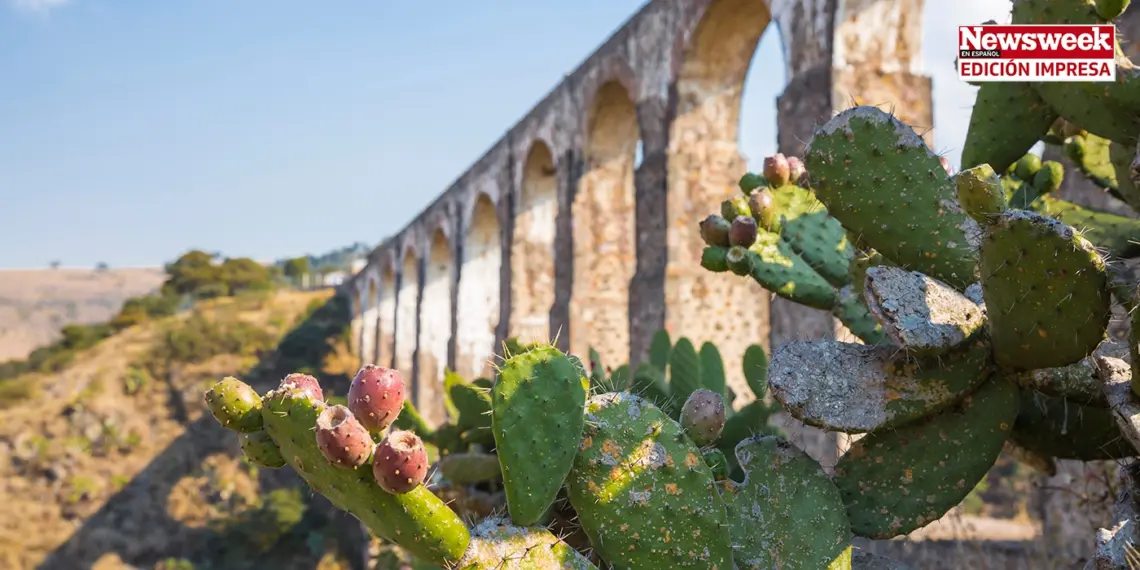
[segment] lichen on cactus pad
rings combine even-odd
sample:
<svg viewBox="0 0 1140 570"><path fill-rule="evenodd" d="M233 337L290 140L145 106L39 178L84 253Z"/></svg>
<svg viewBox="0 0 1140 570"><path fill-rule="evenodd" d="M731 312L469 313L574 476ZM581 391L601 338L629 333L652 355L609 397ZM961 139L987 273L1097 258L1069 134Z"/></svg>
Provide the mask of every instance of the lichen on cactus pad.
<svg viewBox="0 0 1140 570"><path fill-rule="evenodd" d="M453 567L457 570L596 570L596 566L570 546L543 527L520 527L501 517L487 517L472 529L472 538L464 557Z"/></svg>
<svg viewBox="0 0 1140 570"><path fill-rule="evenodd" d="M987 322L997 364L1014 371L1066 366L1080 360L1092 352L1104 337L1110 314L1110 299L1105 264L1091 243L1070 226L1035 213L1021 210L1010 210L997 217L987 228L980 251L983 295L987 312Z"/></svg>
<svg viewBox="0 0 1140 570"><path fill-rule="evenodd" d="M1011 383L998 378L986 383L957 406L921 422L872 433L856 441L836 464L834 481L844 498L852 528L856 535L874 539L884 539L907 534L938 519L963 500L993 465L1010 433L1019 409L1018 389Z"/></svg>
<svg viewBox="0 0 1140 570"><path fill-rule="evenodd" d="M788 342L774 352L768 374L772 394L791 415L807 424L832 431L859 433L899 426L933 414L955 404L990 376L988 345L973 340L954 351L940 356L916 360L891 346L872 346L828 340Z"/></svg>
<svg viewBox="0 0 1140 570"><path fill-rule="evenodd" d="M318 416L328 405L313 397L311 390L286 385L264 395L262 414L266 431L273 439L289 464L314 491L324 496L337 507L351 513L363 522L374 535L404 548L417 557L438 564L456 562L464 553L470 538L467 528L456 514L424 487L420 486L405 494L395 495L385 492L375 481L370 464L348 469L334 466L324 458L317 446L313 431Z"/></svg>
<svg viewBox="0 0 1140 570"><path fill-rule="evenodd" d="M980 230L976 221L967 216L957 201L955 186L935 155L911 127L878 108L858 106L839 113L815 132L806 150L806 163L817 196L843 225L888 259L941 280L957 288L965 288L974 278L977 259L975 247Z"/></svg>
<svg viewBox="0 0 1140 570"><path fill-rule="evenodd" d="M685 436L681 427L654 405L636 395L623 392L592 396L586 406L586 425L574 466L567 480L569 500L594 548L613 568L673 568L728 569L733 566L726 510L715 484L713 473L706 464L699 449Z"/></svg>
<svg viewBox="0 0 1140 570"><path fill-rule="evenodd" d="M818 463L801 450L781 438L761 436L742 440L735 448L736 457L746 474L743 483L728 482L721 488L729 515L735 561L739 569L767 570L774 568L806 568L836 570L851 570L851 530L843 501L838 489Z"/></svg>
<svg viewBox="0 0 1140 570"><path fill-rule="evenodd" d="M866 269L864 295L870 313L894 342L900 346L920 354L934 354L946 352L962 344L984 325L984 311L960 292L937 280L920 273L889 266L877 266Z"/></svg>
<svg viewBox="0 0 1140 570"><path fill-rule="evenodd" d="M583 413L589 389L589 381L567 356L552 346L543 346L509 358L500 365L498 377L491 391L492 409L492 431L502 471L511 518L517 524L527 526L537 523L554 501L573 464L584 420Z"/></svg>

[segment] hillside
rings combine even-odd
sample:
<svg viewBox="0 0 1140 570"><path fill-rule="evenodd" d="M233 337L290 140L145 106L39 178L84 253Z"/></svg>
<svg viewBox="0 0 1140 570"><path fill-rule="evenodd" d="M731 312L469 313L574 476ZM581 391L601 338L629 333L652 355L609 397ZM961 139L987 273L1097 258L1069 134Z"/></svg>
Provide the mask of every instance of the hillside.
<svg viewBox="0 0 1140 570"><path fill-rule="evenodd" d="M14 569L128 568L181 569L269 567L288 569L348 568L344 551L359 552L360 544L350 544L355 526L336 513L329 513L296 486L290 470L259 471L242 460L236 439L203 411L202 392L224 375L236 375L265 390L288 372L305 369L317 373L331 392L343 391L356 363L345 351L347 308L329 291L308 293L280 290L200 302L193 310L126 329L84 351L62 372L0 381L0 390L32 395L20 402L6 401L0 413L0 543L0 567Z"/></svg>
<svg viewBox="0 0 1140 570"><path fill-rule="evenodd" d="M25 357L35 348L46 345L59 338L61 327L67 324L86 324L106 321L112 318L127 299L155 291L160 287L166 275L161 267L110 269L103 271L82 269L0 270L0 362Z"/></svg>

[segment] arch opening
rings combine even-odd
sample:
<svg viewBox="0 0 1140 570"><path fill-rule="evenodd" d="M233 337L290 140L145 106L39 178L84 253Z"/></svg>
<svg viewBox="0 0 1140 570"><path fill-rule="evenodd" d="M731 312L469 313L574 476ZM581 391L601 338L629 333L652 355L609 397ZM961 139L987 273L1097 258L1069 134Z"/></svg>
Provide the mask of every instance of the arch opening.
<svg viewBox="0 0 1140 570"><path fill-rule="evenodd" d="M717 210L722 200L740 193L737 184L747 169L739 144L741 105L745 80L758 44L772 18L764 3L748 0L716 0L711 3L696 28L685 51L677 83L678 100L677 115L671 128L668 155L668 208L670 223L667 231L668 263L666 282L666 327L673 338L685 336L699 346L706 341L714 342L724 358L729 384L737 395L737 407L755 398L740 372L743 353L750 344L758 343L768 347L769 311L767 295L757 295L754 283L707 272L699 264L704 245L700 237L697 222ZM785 69L783 57L762 63L763 68L752 73L767 78L772 68ZM750 303L727 303L727 299L751 299Z"/></svg>
<svg viewBox="0 0 1140 570"><path fill-rule="evenodd" d="M590 348L596 349L604 362L621 363L629 360L629 288L636 266L636 244L634 167L640 135L635 104L627 90L618 81L611 81L601 86L595 97L587 125L586 163L573 204L574 273L570 307L571 331L570 348L576 354L587 354Z"/></svg>
<svg viewBox="0 0 1140 570"><path fill-rule="evenodd" d="M360 355L362 363L375 363L376 355L376 342L377 322L379 315L377 299L378 293L377 277L371 274L368 279L367 291L364 301L365 307L363 312L362 327L362 338Z"/></svg>
<svg viewBox="0 0 1140 570"><path fill-rule="evenodd" d="M556 172L552 153L547 145L540 141L533 144L525 162L512 246L511 322L509 335L517 337L526 342L546 342L551 340L549 317L554 300L554 261L555 221L558 209Z"/></svg>
<svg viewBox="0 0 1140 570"><path fill-rule="evenodd" d="M416 405L430 425L438 425L447 419L443 396L443 378L451 332L451 304L452 258L450 243L442 229L437 229L432 236L425 273L419 336L419 384L421 388Z"/></svg>
<svg viewBox="0 0 1140 570"><path fill-rule="evenodd" d="M485 194L480 194L475 203L464 245L464 255L459 283L456 339L457 359L457 372L469 379L480 376L491 377L495 344L500 308L500 271L502 261L500 227L494 202Z"/></svg>
<svg viewBox="0 0 1140 570"><path fill-rule="evenodd" d="M394 359L393 345L395 337L396 304L395 274L393 266L388 262L385 267L382 275L378 301L376 364L386 367L391 367L395 366Z"/></svg>
<svg viewBox="0 0 1140 570"><path fill-rule="evenodd" d="M410 248L405 252L396 302L395 367L412 386L413 401L417 401L418 383L413 376L413 360L417 342L418 296L419 267L416 252Z"/></svg>
<svg viewBox="0 0 1140 570"><path fill-rule="evenodd" d="M358 284L352 287L351 294L351 300L352 318L351 325L352 329L351 333L356 346L351 348L356 351L356 356L362 361L364 357L364 320L363 292Z"/></svg>

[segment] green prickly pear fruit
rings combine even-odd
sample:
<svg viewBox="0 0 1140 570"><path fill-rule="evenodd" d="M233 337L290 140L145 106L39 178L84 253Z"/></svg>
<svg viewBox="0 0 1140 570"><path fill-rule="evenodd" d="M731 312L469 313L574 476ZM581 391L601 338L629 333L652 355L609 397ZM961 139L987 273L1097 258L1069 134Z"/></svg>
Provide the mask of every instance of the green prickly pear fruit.
<svg viewBox="0 0 1140 570"><path fill-rule="evenodd" d="M730 246L739 246L748 247L755 243L758 233L758 228L756 220L751 217L739 216L731 223L729 238Z"/></svg>
<svg viewBox="0 0 1140 570"><path fill-rule="evenodd" d="M380 433L391 425L402 411L405 397L405 384L400 371L369 364L361 368L351 382L347 398L348 408L363 427L374 433Z"/></svg>
<svg viewBox="0 0 1140 570"><path fill-rule="evenodd" d="M789 166L789 180L793 183L800 185L804 187L810 186L804 182L807 175L806 169L801 159L795 156L790 156L786 159Z"/></svg>
<svg viewBox="0 0 1140 570"><path fill-rule="evenodd" d="M585 557L545 528L536 526L526 527L515 526L508 519L500 517L487 517L472 529L472 538L464 557L453 567L457 570L598 570L595 566Z"/></svg>
<svg viewBox="0 0 1140 570"><path fill-rule="evenodd" d="M396 495L409 493L422 484L426 476L429 464L425 447L421 439L410 431L394 430L375 447L372 469L377 484L386 492Z"/></svg>
<svg viewBox="0 0 1140 570"><path fill-rule="evenodd" d="M746 173L739 181L738 186L745 195L750 194L753 190L769 186L766 180L760 176L754 173Z"/></svg>
<svg viewBox="0 0 1140 570"><path fill-rule="evenodd" d="M1097 15L1104 21L1109 22L1121 16L1130 4L1130 0L1095 0L1096 10Z"/></svg>
<svg viewBox="0 0 1140 570"><path fill-rule="evenodd" d="M1005 210L1007 206L1007 201L1000 177L988 164L983 164L960 172L955 178L958 200L969 216L981 223L986 223L989 219Z"/></svg>
<svg viewBox="0 0 1140 570"><path fill-rule="evenodd" d="M774 198L772 192L767 188L762 188L753 191L749 196L749 207L756 223L765 230L779 232L779 213L774 204Z"/></svg>
<svg viewBox="0 0 1140 570"><path fill-rule="evenodd" d="M763 173L765 178L771 186L778 188L786 184L791 180L790 173L790 164L786 157L781 153L776 154L765 158L763 162Z"/></svg>
<svg viewBox="0 0 1140 570"><path fill-rule="evenodd" d="M729 522L711 470L704 461L700 450L685 436L681 427L660 409L635 394L620 392L591 396L585 411L586 422L567 484L569 501L579 516L580 524L598 554L614 568L732 568L731 538L724 530Z"/></svg>
<svg viewBox="0 0 1140 570"><path fill-rule="evenodd" d="M207 406L217 421L225 428L242 433L250 433L262 429L261 399L249 385L233 377L226 377L206 392L205 399Z"/></svg>
<svg viewBox="0 0 1140 570"><path fill-rule="evenodd" d="M354 468L366 463L371 455L374 444L368 431L357 419L346 406L337 405L326 407L316 419L315 434L317 445L323 456L333 465L344 468Z"/></svg>
<svg viewBox="0 0 1140 570"><path fill-rule="evenodd" d="M746 475L743 483L727 482L722 493L730 515L730 528L736 565L741 569L760 570L787 568L851 570L851 530L840 491L816 461L787 441L777 437L761 436L743 440L735 448L735 454Z"/></svg>
<svg viewBox="0 0 1140 570"><path fill-rule="evenodd" d="M491 392L492 406L491 427L502 472L508 507L512 520L521 525L532 525L539 521L554 502L572 466L584 420L583 412L589 391L589 379L583 375L567 356L552 346L546 346L508 359L500 365L498 378Z"/></svg>
<svg viewBox="0 0 1140 570"><path fill-rule="evenodd" d="M316 401L324 401L323 392L317 379L313 376L306 374L294 373L286 376L279 385L277 389L282 389L292 387L301 392L307 393L309 397Z"/></svg>
<svg viewBox="0 0 1140 570"><path fill-rule="evenodd" d="M711 470L716 481L722 481L728 478L729 470L728 460L723 452L717 448L707 448L702 450L702 455L706 464Z"/></svg>
<svg viewBox="0 0 1140 570"><path fill-rule="evenodd" d="M1032 181L1035 175L1042 167L1042 163L1041 159L1038 155L1031 153L1027 153L1014 164L1014 175L1024 181Z"/></svg>
<svg viewBox="0 0 1140 570"><path fill-rule="evenodd" d="M238 434L241 448L246 458L255 466L274 469L285 466L286 462L275 442L263 429L254 432Z"/></svg>
<svg viewBox="0 0 1140 570"><path fill-rule="evenodd" d="M752 259L747 248L739 245L730 248L727 253L725 259L728 269L739 276L746 276L751 274L753 268Z"/></svg>
<svg viewBox="0 0 1140 570"><path fill-rule="evenodd" d="M1032 184L1037 191L1039 195L1053 193L1060 189L1064 178L1064 168L1059 162L1053 161L1045 161L1036 172L1032 179Z"/></svg>
<svg viewBox="0 0 1140 570"><path fill-rule="evenodd" d="M717 215L710 215L699 224L700 234L703 240L707 245L721 247L727 247L731 244L729 239L731 224L728 220L721 216Z"/></svg>
<svg viewBox="0 0 1140 570"><path fill-rule="evenodd" d="M748 205L748 198L745 196L736 196L736 197L723 201L721 205L721 216L727 220L734 220L739 216L751 216L751 212Z"/></svg>
<svg viewBox="0 0 1140 570"><path fill-rule="evenodd" d="M694 443L701 447L714 443L724 428L726 417L725 404L722 396L704 388L693 391L683 405L680 416L680 423Z"/></svg>

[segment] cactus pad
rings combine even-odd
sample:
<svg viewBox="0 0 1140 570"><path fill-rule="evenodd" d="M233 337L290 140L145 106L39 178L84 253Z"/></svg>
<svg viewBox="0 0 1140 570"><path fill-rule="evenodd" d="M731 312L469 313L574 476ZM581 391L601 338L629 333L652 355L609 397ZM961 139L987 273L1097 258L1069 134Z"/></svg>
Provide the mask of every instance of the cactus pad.
<svg viewBox="0 0 1140 570"><path fill-rule="evenodd" d="M553 502L572 466L583 424L583 412L589 388L589 381L565 355L552 346L544 346L512 357L503 362L492 391L492 430L501 467L511 518L519 525L531 525L539 521Z"/></svg>
<svg viewBox="0 0 1140 570"><path fill-rule="evenodd" d="M746 475L743 483L728 482L721 489L729 515L735 561L739 569L812 568L835 570L851 568L851 530L842 498L838 489L816 461L790 443L780 438L766 436L747 439L736 445L735 454Z"/></svg>
<svg viewBox="0 0 1140 570"><path fill-rule="evenodd" d="M815 132L806 150L806 164L817 196L843 225L888 259L920 271L956 287L964 287L974 280L977 257L975 246L980 233L977 222L966 215L957 201L955 186L936 156L912 128L876 107L858 106L840 113Z"/></svg>
<svg viewBox="0 0 1140 570"><path fill-rule="evenodd" d="M714 477L698 449L684 435L681 427L655 406L635 395L627 393L608 393L591 397L586 407L586 427L568 482L568 497L579 517L580 523L598 554L615 568L673 568L728 569L733 566L730 539L724 531L728 523L725 507L715 486Z"/></svg>
<svg viewBox="0 0 1140 570"><path fill-rule="evenodd" d="M797 303L824 310L830 310L835 304L835 290L811 265L794 251L789 244L777 234L760 231L756 243L747 251L752 263L751 277L766 289L780 296Z"/></svg>
<svg viewBox="0 0 1140 570"><path fill-rule="evenodd" d="M1057 368L1043 368L1017 374L1013 377L1021 387L1047 395L1065 399L1085 405L1108 409L1108 403L1098 378L1092 355L1068 366Z"/></svg>
<svg viewBox="0 0 1140 570"><path fill-rule="evenodd" d="M833 431L858 433L899 426L933 414L954 404L986 380L990 373L988 366L989 346L972 341L951 353L914 362L892 346L872 346L828 340L805 341L797 340L783 345L774 352L769 371L769 384L774 396L791 415L809 425Z"/></svg>
<svg viewBox="0 0 1140 570"><path fill-rule="evenodd" d="M981 249L982 282L990 335L998 364L1015 371L1047 367L1060 367L1074 363L1091 353L1104 337L1109 317L1110 299L1104 262L1091 244L1071 227L1052 219L1024 210L1010 210L998 217L987 229Z"/></svg>
<svg viewBox="0 0 1140 570"><path fill-rule="evenodd" d="M772 190L773 210L778 218L777 229L765 228L777 233L819 274L837 288L848 284L848 267L854 255L854 249L848 241L845 230L838 220L828 214L826 207L808 190L789 184Z"/></svg>
<svg viewBox="0 0 1140 570"><path fill-rule="evenodd" d="M854 285L848 285L839 291L837 304L832 310L832 314L853 334L867 344L877 345L891 342L885 333L883 327L872 315L863 296L857 293Z"/></svg>
<svg viewBox="0 0 1140 570"><path fill-rule="evenodd" d="M253 432L239 434L240 446L246 458L255 466L273 469L283 467L286 462L276 444L263 429Z"/></svg>
<svg viewBox="0 0 1140 570"><path fill-rule="evenodd" d="M868 538L883 539L907 534L938 519L965 498L992 466L1000 453L1018 414L1018 390L1012 383L997 379L986 383L957 406L922 422L870 434L856 441L836 464L834 481L843 495L854 534Z"/></svg>
<svg viewBox="0 0 1140 570"><path fill-rule="evenodd" d="M1083 236L1097 246L1106 249L1110 255L1122 258L1132 258L1140 255L1140 220L1082 207L1074 203L1058 199L1048 195L1043 195L1031 203L1030 207L1033 211L1056 219L1067 225L1080 229Z"/></svg>
<svg viewBox="0 0 1140 570"><path fill-rule="evenodd" d="M984 312L972 301L946 284L920 273L889 266L878 266L867 269L864 296L871 314L883 327L886 334L898 345L921 354L933 354L945 352L965 342L984 325Z"/></svg>
<svg viewBox="0 0 1140 570"><path fill-rule="evenodd" d="M993 82L980 85L977 93L962 153L962 168L967 169L986 163L1001 173L1029 150L1049 129L1057 117L1056 113L1028 83Z"/></svg>
<svg viewBox="0 0 1140 570"><path fill-rule="evenodd" d="M494 480L501 476L501 468L497 457L493 454L479 453L455 453L442 458L439 463L440 472L444 478L455 483L463 484Z"/></svg>
<svg viewBox="0 0 1140 570"><path fill-rule="evenodd" d="M1013 442L1029 451L1049 457L1087 461L1117 459L1134 456L1138 453L1122 436L1110 410L1029 391L1022 390L1020 411L1010 438Z"/></svg>
<svg viewBox="0 0 1140 570"><path fill-rule="evenodd" d="M509 520L498 517L490 517L483 520L473 529L471 542L462 559L453 567L457 570L596 570L596 566L570 546L542 527L521 527L513 525Z"/></svg>

